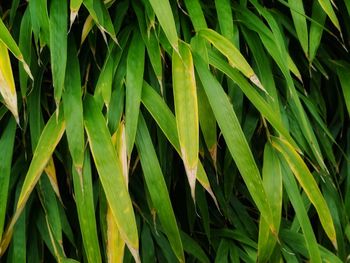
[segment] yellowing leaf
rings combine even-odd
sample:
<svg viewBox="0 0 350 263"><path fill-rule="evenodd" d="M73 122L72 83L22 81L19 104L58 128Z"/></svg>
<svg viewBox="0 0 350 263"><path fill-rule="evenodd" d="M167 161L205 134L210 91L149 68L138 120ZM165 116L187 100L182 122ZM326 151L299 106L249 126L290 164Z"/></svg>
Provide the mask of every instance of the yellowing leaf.
<svg viewBox="0 0 350 263"><path fill-rule="evenodd" d="M17 105L17 97L13 75L9 56L8 50L4 44L0 41L0 92L5 102L6 107L11 111L15 118L17 122L18 124L19 122L18 112Z"/></svg>
<svg viewBox="0 0 350 263"><path fill-rule="evenodd" d="M58 198L61 200L58 184L56 173L56 171L54 163L52 156L49 160L47 165L44 170L48 177L50 181L52 187Z"/></svg>
<svg viewBox="0 0 350 263"><path fill-rule="evenodd" d="M261 83L254 71L240 52L234 45L233 43L223 36L213 30L209 29L203 29L199 31L199 35L205 38L223 54L226 56L231 66L236 68L240 71L247 77L251 80L250 81L266 93L267 92Z"/></svg>
<svg viewBox="0 0 350 263"><path fill-rule="evenodd" d="M173 53L172 69L173 77L173 86L175 110L177 129L179 136L182 157L190 186L192 198L195 200L195 186L198 162L199 140L199 128L197 95L193 61L189 46L183 42L180 42L179 47L179 54L175 50Z"/></svg>

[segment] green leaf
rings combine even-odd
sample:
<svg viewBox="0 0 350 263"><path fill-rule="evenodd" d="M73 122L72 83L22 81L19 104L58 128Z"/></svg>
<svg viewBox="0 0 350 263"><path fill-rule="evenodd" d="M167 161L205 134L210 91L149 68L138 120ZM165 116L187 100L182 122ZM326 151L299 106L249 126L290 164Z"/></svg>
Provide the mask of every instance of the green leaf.
<svg viewBox="0 0 350 263"><path fill-rule="evenodd" d="M205 263L209 263L210 261L206 254L196 241L184 232L181 232L181 239L184 246L185 251L190 254L191 254L201 262Z"/></svg>
<svg viewBox="0 0 350 263"><path fill-rule="evenodd" d="M205 64L198 55L195 55L195 66L208 98L210 104L231 154L240 172L250 193L260 212L264 218L269 224L271 231L276 235L276 226L273 225L272 214L269 204L265 201L268 199L264 190L260 174L244 134L233 109L226 94L217 80L213 76L207 68Z"/></svg>
<svg viewBox="0 0 350 263"><path fill-rule="evenodd" d="M68 20L67 2L59 0L52 0L50 6L50 51L51 61L52 75L54 90L54 98L57 106L57 108L60 102L64 85L66 68L67 60L67 18Z"/></svg>
<svg viewBox="0 0 350 263"><path fill-rule="evenodd" d="M152 200L156 214L159 218L164 232L168 238L171 246L175 254L180 262L184 262L185 260L179 232L175 216L173 211L165 181L154 149L153 144L144 119L142 115L140 115L138 129L136 139L136 144L138 151L146 184Z"/></svg>
<svg viewBox="0 0 350 263"><path fill-rule="evenodd" d="M116 38L116 34L113 25L112 21L107 9L102 0L83 0L84 5L88 10L91 16L103 34L106 32L115 42L117 42Z"/></svg>
<svg viewBox="0 0 350 263"><path fill-rule="evenodd" d="M302 0L288 0L289 7L292 15L292 17L299 41L305 54L308 54L308 34L306 20L304 8Z"/></svg>
<svg viewBox="0 0 350 263"><path fill-rule="evenodd" d="M67 66L65 77L65 88L63 92L63 104L64 116L66 123L66 131L68 143L69 150L72 157L75 168L80 175L82 170L84 159L84 147L85 145L84 138L83 109L82 100L81 81L79 63L75 46L75 42L71 41L69 42Z"/></svg>
<svg viewBox="0 0 350 263"><path fill-rule="evenodd" d="M79 222L84 246L84 250L86 254L89 263L96 262L101 262L101 257L97 230L95 216L95 209L93 201L92 175L91 171L90 156L88 151L86 151L85 156L84 166L82 171L83 181L80 180L81 175L79 175L75 169L72 169L73 180L75 197L75 201L77 208Z"/></svg>
<svg viewBox="0 0 350 263"><path fill-rule="evenodd" d="M170 5L169 0L148 0L152 7L167 38L171 45L175 50L176 52L178 49L178 38L173 13Z"/></svg>
<svg viewBox="0 0 350 263"><path fill-rule="evenodd" d="M153 88L149 86L145 81L144 83L142 97L142 102L155 120L169 141L173 146L176 150L179 155L181 154L178 136L177 132L176 123L175 117L166 104ZM213 193L206 174L204 169L200 161L198 164L197 179L200 183L206 190L210 194L217 206L216 198Z"/></svg>
<svg viewBox="0 0 350 263"><path fill-rule="evenodd" d="M2 236L7 206L8 196L10 177L11 166L14 144L16 128L16 124L13 118L11 118L5 128L1 136L0 141L0 150L1 148L0 155L0 203L2 204L0 207L0 237Z"/></svg>
<svg viewBox="0 0 350 263"><path fill-rule="evenodd" d="M28 7L25 12L21 21L19 40L19 47L22 51L23 56L25 60L29 63L31 62L32 42L32 26L31 21L30 10ZM27 94L28 76L22 63L23 62L19 62L19 79L22 98L26 98Z"/></svg>
<svg viewBox="0 0 350 263"><path fill-rule="evenodd" d="M348 111L349 117L350 115L350 74L349 76L350 71L349 70L350 64L344 61L337 61L337 65L338 64L336 68L337 69L337 73L341 86L345 102Z"/></svg>
<svg viewBox="0 0 350 263"><path fill-rule="evenodd" d="M138 247L138 236L134 213L130 197L127 190L120 165L117 159L117 155L113 146L112 141L103 116L94 100L91 96L87 96L84 102L84 123L88 138L90 148L99 176L102 185L109 205L111 209L119 230L124 241L125 241L137 262L139 262Z"/></svg>
<svg viewBox="0 0 350 263"><path fill-rule="evenodd" d="M24 68L27 73L30 77L32 80L33 78L33 77L29 68L28 64L25 62L22 54L21 51L3 22L1 18L0 20L0 40L4 46L5 45L8 48L19 61L22 62Z"/></svg>
<svg viewBox="0 0 350 263"><path fill-rule="evenodd" d="M288 164L286 162L282 162L283 176L283 183L291 203L295 211L298 220L302 228L304 237L308 251L308 255L311 261L316 262L322 262L315 235L313 231L312 226L305 207L301 196L299 190L298 186L293 176Z"/></svg>
<svg viewBox="0 0 350 263"><path fill-rule="evenodd" d="M74 22L74 21L77 16L77 15L82 3L83 3L83 0L71 0L70 3L70 28Z"/></svg>
<svg viewBox="0 0 350 263"><path fill-rule="evenodd" d="M131 40L127 58L126 85L126 89L125 122L126 130L127 152L129 157L130 157L133 147L136 135L141 98L143 81L145 53L145 46L142 39L140 32L138 30L134 30L133 38Z"/></svg>
<svg viewBox="0 0 350 263"><path fill-rule="evenodd" d="M198 34L202 37L206 39L212 44L223 54L227 57L231 66L238 69L240 71L248 78L249 78L251 82L258 86L262 91L266 92L265 88L261 85L260 81L249 64L234 44L224 37L211 29L201 29Z"/></svg>
<svg viewBox="0 0 350 263"><path fill-rule="evenodd" d="M312 63L316 55L317 50L320 44L324 28L325 23L327 16L328 15L324 12L319 4L318 0L314 0L312 8L312 19L310 27L309 46L309 59Z"/></svg>
<svg viewBox="0 0 350 263"><path fill-rule="evenodd" d="M189 14L189 16L191 20L196 32L198 32L200 29L207 28L207 24L205 18L201 5L200 1L198 0L185 0L185 5Z"/></svg>
<svg viewBox="0 0 350 263"><path fill-rule="evenodd" d="M263 176L263 183L272 212L274 223L277 229L276 230L278 233L281 220L282 210L282 197L283 192L282 183L282 171L280 163L276 154L270 143L265 144L263 166L262 174ZM267 262L272 253L274 248L276 244L276 239L269 230L267 222L265 222L263 218L261 218L259 224L258 256L260 262Z"/></svg>
<svg viewBox="0 0 350 263"><path fill-rule="evenodd" d="M9 223L0 245L0 255L5 251L10 241L12 234L13 227L21 213L29 197L40 177L47 163L51 157L54 151L64 132L65 128L65 124L61 112L58 116L52 115L45 127L41 135L33 156L33 158L30 165L19 197L18 200L16 211L14 215Z"/></svg>
<svg viewBox="0 0 350 263"><path fill-rule="evenodd" d="M339 22L337 17L333 9L332 4L332 3L334 3L329 0L318 0L319 3L322 8L328 16L336 28L341 32L341 30Z"/></svg>

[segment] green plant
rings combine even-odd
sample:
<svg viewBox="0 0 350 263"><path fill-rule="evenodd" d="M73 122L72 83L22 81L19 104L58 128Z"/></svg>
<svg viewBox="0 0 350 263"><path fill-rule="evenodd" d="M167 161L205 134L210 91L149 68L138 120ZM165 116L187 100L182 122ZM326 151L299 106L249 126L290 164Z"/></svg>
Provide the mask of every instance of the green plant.
<svg viewBox="0 0 350 263"><path fill-rule="evenodd" d="M349 171L350 137L349 125L350 101L350 59L348 51L350 44L350 1L304 0L259 1L255 0L176 1L164 0L73 0L69 2L58 0L13 0L0 4L0 98L0 252L1 262L132 262L184 262L279 262L284 261L339 262L347 260L350 250L350 176Z"/></svg>

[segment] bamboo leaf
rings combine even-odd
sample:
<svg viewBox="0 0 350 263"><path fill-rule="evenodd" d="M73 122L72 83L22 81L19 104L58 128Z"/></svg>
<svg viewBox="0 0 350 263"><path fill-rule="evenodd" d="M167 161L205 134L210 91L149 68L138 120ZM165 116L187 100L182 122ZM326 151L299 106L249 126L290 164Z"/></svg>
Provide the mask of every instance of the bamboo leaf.
<svg viewBox="0 0 350 263"><path fill-rule="evenodd" d="M203 28L207 28L207 24L205 18L201 5L200 1L198 0L184 0L185 4L191 20L196 32Z"/></svg>
<svg viewBox="0 0 350 263"><path fill-rule="evenodd" d="M123 262L125 246L125 243L121 236L119 231L111 209L108 205L106 218L107 222L107 259L109 263L119 262Z"/></svg>
<svg viewBox="0 0 350 263"><path fill-rule="evenodd" d="M269 204L265 201L268 199L264 190L260 174L250 149L240 125L226 94L218 82L209 71L204 63L198 55L195 55L195 66L217 121L232 156L235 161L238 168L252 197L258 208L261 214L268 223L270 228L274 235L276 235L276 227L273 223L271 210Z"/></svg>
<svg viewBox="0 0 350 263"><path fill-rule="evenodd" d="M121 236L117 225L112 213L111 207L108 204L106 217L107 225L107 254L108 262L123 262L125 247L125 243ZM125 131L125 126L123 121L121 121L117 130L112 137L112 141L116 151L119 163L122 168L122 171L126 186L128 189L129 178L129 174L128 167L126 146Z"/></svg>
<svg viewBox="0 0 350 263"><path fill-rule="evenodd" d="M289 7L291 12L295 28L296 31L299 39L299 41L305 54L308 54L308 34L306 20L304 8L302 0L288 0Z"/></svg>
<svg viewBox="0 0 350 263"><path fill-rule="evenodd" d="M131 42L128 53L127 60L126 83L126 95L125 122L126 134L127 148L128 156L130 157L133 147L135 139L137 129L139 110L141 98L143 81L144 64L145 48L140 32L137 30L135 30Z"/></svg>
<svg viewBox="0 0 350 263"><path fill-rule="evenodd" d="M220 27L220 31L222 35L233 43L234 43L234 36L236 29L235 31L234 25L231 4L229 0L215 0L215 5L218 18L219 25Z"/></svg>
<svg viewBox="0 0 350 263"><path fill-rule="evenodd" d="M278 233L281 220L282 208L282 202L283 198L282 194L282 169L278 157L272 147L268 142L265 146L264 153L263 168L262 172L263 178L263 183L266 194L272 210L272 214L275 226L278 228L276 230ZM259 262L267 262L271 255L276 244L276 240L270 231L267 222L266 223L262 217L259 223L258 255Z"/></svg>
<svg viewBox="0 0 350 263"><path fill-rule="evenodd" d="M11 118L5 128L1 136L0 141L0 150L1 148L0 155L0 203L2 204L0 207L0 237L2 236L5 219L9 189L10 177L11 166L11 162L13 157L13 152L15 136L16 128L16 124L13 118Z"/></svg>
<svg viewBox="0 0 350 263"><path fill-rule="evenodd" d="M83 2L83 0L71 0L70 3L70 26L71 28L73 24L76 17L77 17L79 9Z"/></svg>
<svg viewBox="0 0 350 263"><path fill-rule="evenodd" d="M39 39L40 41L40 48L41 48L50 43L50 25L47 7L47 1L43 0L33 0L29 2L29 6L31 17L32 27L36 44L38 44Z"/></svg>
<svg viewBox="0 0 350 263"><path fill-rule="evenodd" d="M287 162L301 186L304 190L309 199L314 206L319 216L322 225L327 235L332 242L335 248L337 248L336 234L332 217L331 216L330 211L320 190L314 178L310 172L306 165L299 155L289 143L282 139L276 138L272 138L272 144L283 156Z"/></svg>
<svg viewBox="0 0 350 263"><path fill-rule="evenodd" d="M17 123L19 123L19 120L17 104L17 95L15 87L14 79L11 66L10 59L8 52L8 50L5 45L1 42L0 43L0 93L4 100L6 106L11 112L15 118Z"/></svg>
<svg viewBox="0 0 350 263"><path fill-rule="evenodd" d="M322 8L328 16L336 28L341 32L340 25L332 6L332 4L330 0L318 0L319 3Z"/></svg>
<svg viewBox="0 0 350 263"><path fill-rule="evenodd" d="M170 0L148 0L152 7L166 36L171 45L175 50L176 52L178 49L178 39L177 34L174 17L172 11L169 1Z"/></svg>
<svg viewBox="0 0 350 263"><path fill-rule="evenodd" d="M179 48L179 53L173 52L172 62L173 88L176 120L181 152L187 176L191 190L192 199L195 200L195 185L198 161L199 141L198 107L196 85L193 62L191 52L188 45L180 41Z"/></svg>
<svg viewBox="0 0 350 263"><path fill-rule="evenodd" d="M246 77L250 79L250 81L256 85L262 90L267 93L266 89L261 85L260 81L249 64L237 48L226 38L214 31L210 29L201 29L198 34L206 39L212 44L223 54L227 57L231 66L236 68L243 73Z"/></svg>
<svg viewBox="0 0 350 263"><path fill-rule="evenodd" d="M22 63L25 70L31 79L33 80L33 77L30 70L28 65L27 64L24 60L23 56L19 48L16 43L12 37L10 33L3 22L1 18L0 21L0 39L3 45L5 45L18 60Z"/></svg>
<svg viewBox="0 0 350 263"><path fill-rule="evenodd" d="M119 230L123 239L128 246L134 257L136 262L139 262L138 245L138 237L134 213L130 197L127 190L120 165L117 159L116 153L113 147L111 137L109 133L104 119L102 113L100 113L96 103L91 96L88 95L84 103L84 123L87 134L90 147L99 176L102 185L109 205L111 209ZM118 188L118 192L114 191Z"/></svg>
<svg viewBox="0 0 350 263"><path fill-rule="evenodd" d="M117 42L115 31L109 14L107 9L102 0L83 0L84 5L88 10L91 16L103 34L105 32L110 35L111 38L116 42Z"/></svg>
<svg viewBox="0 0 350 263"><path fill-rule="evenodd" d="M168 191L162 173L147 127L142 115L140 115L139 124L136 139L136 144L138 151L146 184L156 211L156 215L158 215L164 231L168 238L171 246L176 256L181 263L185 261L183 249L177 224L170 200Z"/></svg>
<svg viewBox="0 0 350 263"><path fill-rule="evenodd" d="M313 232L311 223L308 217L307 212L304 205L296 182L293 176L291 171L284 161L282 164L283 172L283 183L292 205L296 213L296 216L302 228L307 249L308 249L308 255L311 261L316 262L322 262L316 239L316 238Z"/></svg>
<svg viewBox="0 0 350 263"><path fill-rule="evenodd" d="M2 255L6 249L10 241L12 235L13 227L21 213L29 197L40 177L43 171L53 152L61 138L64 132L65 124L62 114L58 114L58 117L52 116L47 123L41 135L33 156L29 169L28 169L18 201L16 211L9 224L4 235L0 245L0 255Z"/></svg>
<svg viewBox="0 0 350 263"><path fill-rule="evenodd" d="M321 40L327 15L322 9L320 5L319 4L318 0L314 0L312 8L312 19L310 27L309 46L309 61L313 61L316 55L317 50L320 44Z"/></svg>
<svg viewBox="0 0 350 263"><path fill-rule="evenodd" d="M75 168L80 176L81 178L81 172L83 167L84 157L84 148L85 144L84 139L83 110L82 97L80 72L79 63L74 42L70 41L69 43L67 64L65 76L65 88L63 92L63 104L64 116L66 123L66 130L68 145L73 161Z"/></svg>
<svg viewBox="0 0 350 263"><path fill-rule="evenodd" d="M145 81L144 83L142 97L142 102L155 120L166 136L169 141L173 146L176 150L179 155L181 154L178 136L177 132L175 116L173 114L157 92L150 87ZM215 195L213 193L206 174L201 162L198 163L197 179L200 183L206 190L211 196L218 207Z"/></svg>
<svg viewBox="0 0 350 263"><path fill-rule="evenodd" d="M21 21L19 40L19 47L21 50L24 58L29 64L31 61L32 53L32 26L30 13L30 9L28 7L25 12ZM27 92L28 76L22 63L23 62L19 62L19 79L22 98L26 98Z"/></svg>
<svg viewBox="0 0 350 263"><path fill-rule="evenodd" d="M350 66L349 63L342 61L338 61L337 70L338 77L340 82L344 98L348 113L350 117L350 85L349 66Z"/></svg>
<svg viewBox="0 0 350 263"><path fill-rule="evenodd" d="M58 0L52 0L50 6L50 50L52 73L53 82L54 90L54 97L57 107L60 102L64 85L66 68L67 60L67 18L67 2Z"/></svg>
<svg viewBox="0 0 350 263"><path fill-rule="evenodd" d="M93 190L91 169L90 158L88 151L86 151L85 156L84 166L82 170L82 175L79 175L76 169L72 169L72 170L75 198L77 209L79 222L83 240L84 246L84 250L86 254L89 263L96 262L101 262L101 258L95 216L95 209L93 201ZM81 176L83 176L84 180L81 180Z"/></svg>

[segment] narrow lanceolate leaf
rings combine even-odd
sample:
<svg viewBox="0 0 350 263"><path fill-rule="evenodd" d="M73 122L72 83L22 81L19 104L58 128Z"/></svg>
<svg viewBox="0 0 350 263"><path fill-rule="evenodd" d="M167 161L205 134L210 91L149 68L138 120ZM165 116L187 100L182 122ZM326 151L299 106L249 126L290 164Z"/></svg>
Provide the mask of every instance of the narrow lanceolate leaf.
<svg viewBox="0 0 350 263"><path fill-rule="evenodd" d="M46 175L47 175L53 189L58 198L61 200L61 198L59 190L57 178L56 173L56 169L54 163L53 158L51 157L48 162L44 170L45 170Z"/></svg>
<svg viewBox="0 0 350 263"><path fill-rule="evenodd" d="M138 236L135 218L131 200L126 187L121 168L116 155L116 152L113 146L112 141L103 116L94 100L91 96L88 95L84 103L84 121L85 127L88 137L90 147L99 176L102 185L109 205L111 209L119 230L124 241L125 241L137 262L139 262L138 245Z"/></svg>
<svg viewBox="0 0 350 263"><path fill-rule="evenodd" d="M92 16L90 14L86 19L83 26L82 33L81 37L80 46L82 46L88 35L95 24Z"/></svg>
<svg viewBox="0 0 350 263"><path fill-rule="evenodd" d="M291 203L295 211L298 220L302 228L309 257L311 262L315 262L320 263L322 262L316 238L312 228L312 226L305 207L302 197L300 193L299 188L290 168L289 168L287 163L281 159L280 161L282 166L283 183Z"/></svg>
<svg viewBox="0 0 350 263"><path fill-rule="evenodd" d="M182 232L180 233L182 242L183 242L184 248L185 249L187 253L191 254L201 262L205 263L209 263L210 261L209 259L199 244L188 235L184 232Z"/></svg>
<svg viewBox="0 0 350 263"><path fill-rule="evenodd" d="M59 0L52 0L50 6L50 48L52 75L54 90L54 97L57 107L60 102L64 85L65 76L67 59L67 21L68 17L67 2Z"/></svg>
<svg viewBox="0 0 350 263"><path fill-rule="evenodd" d="M162 81L163 75L163 70L161 58L161 51L158 39L157 38L156 32L154 28L150 28L146 25L146 21L144 11L134 0L133 2L133 6L136 14L141 34L144 42L146 46L148 55L153 69L156 75L159 84L161 88L161 92L163 93L163 85Z"/></svg>
<svg viewBox="0 0 350 263"><path fill-rule="evenodd" d="M308 54L308 34L307 29L306 18L304 9L303 2L302 0L288 0L289 7L291 12L296 32L300 43L305 54Z"/></svg>
<svg viewBox="0 0 350 263"><path fill-rule="evenodd" d="M24 60L23 56L19 48L16 43L12 37L10 33L3 22L1 18L0 20L0 42L4 42L3 43L19 61L23 63L23 66L25 70L32 80L33 78L33 77L30 70L28 65Z"/></svg>
<svg viewBox="0 0 350 263"><path fill-rule="evenodd" d="M51 156L62 136L64 132L65 127L65 123L62 114L58 114L57 119L54 113L47 123L40 137L36 148L34 152L33 158L24 181L20 195L18 201L16 211L8 226L4 236L1 242L0 249L0 255L2 255L6 249L10 240L12 233L13 227L18 218L22 211L30 195L39 179Z"/></svg>
<svg viewBox="0 0 350 263"><path fill-rule="evenodd" d="M176 121L181 150L181 154L190 186L193 200L195 200L195 185L198 162L199 140L199 128L197 95L193 61L189 46L183 42L180 42L179 47L179 52L173 51L172 66L173 88Z"/></svg>
<svg viewBox="0 0 350 263"><path fill-rule="evenodd" d="M166 36L172 47L176 50L178 50L178 39L177 34L174 17L172 11L169 1L170 0L148 0L152 7Z"/></svg>
<svg viewBox="0 0 350 263"><path fill-rule="evenodd" d="M156 214L159 218L163 228L164 232L167 236L174 252L180 262L185 262L184 254L176 219L172 207L166 184L157 157L146 123L141 114L140 116L139 123L136 139L136 144L138 151L146 184L154 206Z"/></svg>
<svg viewBox="0 0 350 263"><path fill-rule="evenodd" d="M273 223L272 213L268 202L266 202L267 198L258 169L251 151L233 108L228 99L227 95L218 81L214 77L208 69L205 62L197 54L194 56L195 60L195 66L210 104L226 142L229 150L239 170L250 193L261 214L268 224L270 229L275 236L276 234L276 227Z"/></svg>
<svg viewBox="0 0 350 263"><path fill-rule="evenodd" d="M4 129L0 139L0 150L1 148L0 155L0 203L2 204L0 207L0 239L3 232L3 227L4 225L7 206L8 194L9 187L11 166L15 135L16 128L16 124L13 118L11 118L7 125Z"/></svg>
<svg viewBox="0 0 350 263"><path fill-rule="evenodd" d="M66 130L68 145L73 162L75 168L80 176L83 165L84 157L84 136L83 113L81 83L80 70L74 41L69 41L68 56L64 85L65 83L65 88L63 94L63 104L64 116L66 123Z"/></svg>
<svg viewBox="0 0 350 263"><path fill-rule="evenodd" d="M198 107L198 110L200 126L204 139L215 166L216 163L217 151L217 130L216 126L217 126L215 117L209 103L208 99L202 86L200 82L197 82Z"/></svg>
<svg viewBox="0 0 350 263"><path fill-rule="evenodd" d="M234 41L234 32L235 34L233 19L232 13L231 4L230 0L215 0L215 5L221 34L225 37L232 42Z"/></svg>
<svg viewBox="0 0 350 263"><path fill-rule="evenodd" d="M107 259L108 263L121 263L123 262L125 247L125 243L121 236L116 223L111 209L109 205L108 204L106 217L107 225L107 249L106 247Z"/></svg>
<svg viewBox="0 0 350 263"><path fill-rule="evenodd" d="M195 30L197 33L200 29L207 28L207 24L205 18L201 5L200 1L198 0L185 0L184 2Z"/></svg>
<svg viewBox="0 0 350 263"><path fill-rule="evenodd" d="M319 216L320 221L327 235L332 242L335 248L337 248L336 234L332 217L330 211L324 198L313 176L310 172L308 168L302 159L292 146L289 143L282 139L276 138L272 138L272 144L284 157L294 174L301 186L304 190L309 199L314 206Z"/></svg>
<svg viewBox="0 0 350 263"><path fill-rule="evenodd" d="M107 213L106 217L107 225L107 258L109 263L119 262L121 263L123 262L125 247L125 243L121 236L119 231L110 206L107 203ZM128 171L127 154L126 147L125 130L125 126L123 121L121 121L117 130L112 137L112 142L115 148L117 154L118 160L120 164L127 189L128 189Z"/></svg>
<svg viewBox="0 0 350 263"><path fill-rule="evenodd" d="M310 27L309 48L309 61L312 62L316 55L317 50L320 44L324 28L325 23L327 16L328 15L324 12L319 4L318 0L314 0L312 8L312 18Z"/></svg>
<svg viewBox="0 0 350 263"><path fill-rule="evenodd" d="M276 230L278 233L280 224L282 211L282 195L283 191L282 184L282 171L280 163L276 154L270 143L266 143L264 151L263 170L262 172L264 188L272 211L273 220L276 227ZM276 239L271 233L268 226L267 222L261 217L259 224L259 233L258 250L258 254L259 262L267 262L273 251L273 249L276 243Z"/></svg>
<svg viewBox="0 0 350 263"><path fill-rule="evenodd" d="M319 3L322 8L328 16L336 28L341 32L340 25L337 17L332 6L332 1L330 0L318 0Z"/></svg>
<svg viewBox="0 0 350 263"><path fill-rule="evenodd" d="M267 93L267 92L260 82L260 81L249 64L240 52L234 45L232 42L218 33L211 29L201 29L198 34L206 39L214 46L223 54L227 57L231 66L236 68L240 71L262 90Z"/></svg>
<svg viewBox="0 0 350 263"><path fill-rule="evenodd" d="M125 121L127 148L128 156L130 157L133 147L135 139L137 129L138 117L142 91L144 68L145 46L143 40L139 31L135 29L130 45L127 57L126 85L126 96Z"/></svg>
<svg viewBox="0 0 350 263"><path fill-rule="evenodd" d="M48 6L48 1L44 0L32 0L30 1L29 2L29 6L31 17L32 27L34 35L35 40L35 44L38 44L39 39L40 41L40 48L44 47L45 45L49 44L50 40L49 18L47 4Z"/></svg>
<svg viewBox="0 0 350 263"><path fill-rule="evenodd" d="M91 172L90 155L86 151L84 165L82 173L84 179L81 183L80 176L75 169L72 169L73 181L74 187L75 201L77 208L79 222L84 246L84 250L89 263L95 263L101 262L101 258L95 216L95 209L93 201L93 197L92 176Z"/></svg>
<svg viewBox="0 0 350 263"><path fill-rule="evenodd" d="M83 0L84 5L88 10L91 16L103 34L105 32L110 35L112 39L117 43L115 31L113 26L112 21L107 9L102 0Z"/></svg>
<svg viewBox="0 0 350 263"><path fill-rule="evenodd" d="M96 85L95 92L101 93L103 101L109 111L109 105L111 97L112 90L113 74L114 60L115 56L115 52L113 52L114 49L112 47L112 51L109 52L107 56Z"/></svg>
<svg viewBox="0 0 350 263"><path fill-rule="evenodd" d="M32 39L32 26L31 21L30 10L28 7L25 12L21 21L19 40L19 46L26 61L29 63L31 62ZM19 64L19 80L22 98L25 98L27 94L27 90L28 76L22 63L20 61Z"/></svg>
<svg viewBox="0 0 350 263"><path fill-rule="evenodd" d="M70 3L70 28L74 22L75 18L76 18L81 5L83 1L84 0L71 0Z"/></svg>
<svg viewBox="0 0 350 263"><path fill-rule="evenodd" d="M179 140L177 132L176 123L175 117L167 105L159 94L151 87L145 82L144 83L142 95L142 102L147 109L155 120L169 141L173 146L179 155L181 155ZM217 204L215 195L214 195L212 190L208 179L204 169L200 161L198 164L197 179L200 183L206 190L211 196L216 204Z"/></svg>
<svg viewBox="0 0 350 263"><path fill-rule="evenodd" d="M345 102L348 111L349 117L350 115L350 64L344 61L337 61L338 65L337 66L337 72L338 76L341 86L342 89Z"/></svg>
<svg viewBox="0 0 350 263"><path fill-rule="evenodd" d="M18 123L19 123L19 119L17 105L17 95L15 87L14 79L9 55L8 50L4 44L0 41L0 92L4 100L6 106L11 112L15 118L17 122Z"/></svg>
<svg viewBox="0 0 350 263"><path fill-rule="evenodd" d="M126 143L125 126L124 121L121 121L118 128L116 132L112 137L112 140L115 147L117 153L118 159L122 168L122 172L124 177L127 188L128 188L129 179L128 176L128 169L127 156Z"/></svg>

